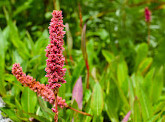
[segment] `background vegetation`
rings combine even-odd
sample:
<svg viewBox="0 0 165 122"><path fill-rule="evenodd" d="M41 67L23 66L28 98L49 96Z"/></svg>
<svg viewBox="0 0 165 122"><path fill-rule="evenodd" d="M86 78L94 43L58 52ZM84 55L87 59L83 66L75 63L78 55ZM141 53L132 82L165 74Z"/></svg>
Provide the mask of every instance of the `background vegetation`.
<svg viewBox="0 0 165 122"><path fill-rule="evenodd" d="M66 65L67 71L65 78L67 83L60 88L59 95L65 99L68 105L81 110L76 101L72 99L72 94L73 88L77 89L76 81L81 84L82 81L83 94L82 111L89 113L94 117L85 116L68 109L60 109L59 117L59 121L66 122L74 120L76 122L103 122L116 122L121 121L129 111L132 111L128 121L140 122L141 121L147 122L160 121L165 121L165 93L164 81L165 39L165 4L164 0L87 0L1 0L0 3L0 87L0 94L3 100L7 104L1 110L4 117L8 117L17 122L25 121L29 121L29 118L43 122L52 121L54 115L51 110L51 105L44 101L28 88L22 86L11 73L12 65L16 62L21 64L23 71L32 76L42 83L47 83L46 73L44 69L46 65L45 49L49 42L48 28L51 17L51 13L54 9L63 10L64 24L69 23L66 25L65 48ZM144 10L147 6L152 12L152 19L149 28L145 21ZM150 31L150 39L147 44L148 35L148 31ZM86 87L89 75L89 89ZM75 95L76 99L81 99ZM76 93L81 94L79 90Z"/></svg>

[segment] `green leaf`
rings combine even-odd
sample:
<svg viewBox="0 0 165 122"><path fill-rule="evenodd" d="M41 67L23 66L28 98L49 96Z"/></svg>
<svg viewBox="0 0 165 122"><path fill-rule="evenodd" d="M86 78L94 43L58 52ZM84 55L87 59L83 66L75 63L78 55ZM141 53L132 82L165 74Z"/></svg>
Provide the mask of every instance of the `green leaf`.
<svg viewBox="0 0 165 122"><path fill-rule="evenodd" d="M128 70L126 62L124 60L120 62L117 67L117 75L118 81L120 86L122 86L123 83L126 79L128 75Z"/></svg>
<svg viewBox="0 0 165 122"><path fill-rule="evenodd" d="M21 99L21 104L22 106L24 111L30 113L34 113L35 111L36 104L37 102L37 98L36 93L31 90L30 88L26 87L25 87L22 94Z"/></svg>
<svg viewBox="0 0 165 122"><path fill-rule="evenodd" d="M42 36L40 36L40 37L36 42L34 46L34 47L33 51L34 55L39 55L41 52L42 51L46 52L44 50L47 45L48 45L49 41L49 35L47 30L44 30L42 34ZM44 49L43 50L43 48L44 48Z"/></svg>
<svg viewBox="0 0 165 122"><path fill-rule="evenodd" d="M18 30L15 24L10 20L9 19L8 23L10 30L10 39L13 45L16 47L19 54L23 59L27 59L31 56L30 55L26 46L20 39L18 32Z"/></svg>
<svg viewBox="0 0 165 122"><path fill-rule="evenodd" d="M52 122L50 121L44 117L43 116L39 116L31 113L27 113L28 115L34 118L40 122Z"/></svg>
<svg viewBox="0 0 165 122"><path fill-rule="evenodd" d="M69 28L69 24L67 23L65 24L66 28L66 32L67 38L67 43L69 54L70 56L71 54L73 45L73 41L71 33Z"/></svg>
<svg viewBox="0 0 165 122"><path fill-rule="evenodd" d="M153 60L152 58L145 58L139 65L138 70L141 74L145 74L147 72L151 65Z"/></svg>
<svg viewBox="0 0 165 122"><path fill-rule="evenodd" d="M102 53L105 58L109 64L110 63L115 59L113 58L115 58L113 54L110 52L106 50L102 50Z"/></svg>
<svg viewBox="0 0 165 122"><path fill-rule="evenodd" d="M16 122L22 122L16 115L15 111L13 109L1 108L0 109L0 110L6 114L10 119Z"/></svg>
<svg viewBox="0 0 165 122"><path fill-rule="evenodd" d="M54 116L54 114L51 109L48 108L45 101L44 101L40 98L38 97L39 104L42 110L44 115L48 120L52 121L52 119Z"/></svg>
<svg viewBox="0 0 165 122"><path fill-rule="evenodd" d="M3 97L4 96L6 91L5 88L4 81L5 83L4 79L5 67L5 48L6 44L5 44L7 40L3 37L3 34L1 28L0 30L0 85L1 83L0 88L0 93Z"/></svg>
<svg viewBox="0 0 165 122"><path fill-rule="evenodd" d="M93 120L92 122L103 122L103 117L101 116L95 116L94 115Z"/></svg>
<svg viewBox="0 0 165 122"><path fill-rule="evenodd" d="M87 103L87 104L85 108L85 112L91 114L92 116L92 111L90 105L91 105L91 101L90 101L88 102ZM92 117L88 116L84 116L83 121L84 122L91 122Z"/></svg>
<svg viewBox="0 0 165 122"><path fill-rule="evenodd" d="M17 9L13 12L13 16L15 16L20 13L29 8L30 8L30 4L34 1L33 0L29 0L25 2L23 2L25 3L17 7Z"/></svg>
<svg viewBox="0 0 165 122"><path fill-rule="evenodd" d="M152 83L152 88L150 98L151 96L151 99L153 102L154 103L158 101L161 94L162 94L163 84L163 67L160 67L156 72L154 79Z"/></svg>
<svg viewBox="0 0 165 122"><path fill-rule="evenodd" d="M66 88L66 84L62 84L62 85L59 89L59 93L58 93L60 97L63 97L61 98L65 99Z"/></svg>
<svg viewBox="0 0 165 122"><path fill-rule="evenodd" d="M151 94L151 91L153 80L155 69L156 68L152 68L146 75L144 80L142 84L143 86L144 92L147 94Z"/></svg>
<svg viewBox="0 0 165 122"><path fill-rule="evenodd" d="M71 116L69 116L75 120L73 121L80 122L80 118L79 117L81 116L78 112L72 111L73 112ZM78 109L78 105L76 101L77 100L73 100L72 106L70 107L77 109L78 111L79 107Z"/></svg>
<svg viewBox="0 0 165 122"><path fill-rule="evenodd" d="M136 75L136 93L140 102L142 113L143 120L146 121L151 115L153 111L152 108L152 104L150 100L149 101L149 96L144 92L142 88L143 88L141 84L143 81L144 80L142 76L140 75Z"/></svg>
<svg viewBox="0 0 165 122"><path fill-rule="evenodd" d="M136 71L141 61L145 58L146 58L146 57L148 53L148 45L145 43L141 43L143 44L138 45L137 50L136 63L135 67L135 71Z"/></svg>
<svg viewBox="0 0 165 122"><path fill-rule="evenodd" d="M110 120L113 122L119 122L118 117L118 116L115 106L116 108L116 105L114 101L115 100L113 100L109 97L107 97L105 101L105 109L108 115Z"/></svg>
<svg viewBox="0 0 165 122"><path fill-rule="evenodd" d="M165 101L163 101L161 102L155 106L154 113L154 114L158 113L164 109L165 107Z"/></svg>
<svg viewBox="0 0 165 122"><path fill-rule="evenodd" d="M16 26L12 21L11 19L10 21L9 15L6 9L5 10L5 6L3 10L4 10L4 11L8 26L9 26L9 31L10 39L12 43L17 49L17 50L22 58L24 59L28 59L30 56L30 55L26 46L20 39L18 32L18 30Z"/></svg>
<svg viewBox="0 0 165 122"><path fill-rule="evenodd" d="M71 82L72 80L71 85L73 88L73 85L79 77L83 70L85 66L84 60L81 58L80 58L77 65L75 67L72 74L72 79Z"/></svg>
<svg viewBox="0 0 165 122"><path fill-rule="evenodd" d="M135 98L133 110L133 122L141 122L142 120L141 109L140 104L137 98Z"/></svg>
<svg viewBox="0 0 165 122"><path fill-rule="evenodd" d="M59 0L56 0L55 3L55 8L56 10L60 10L60 4Z"/></svg>
<svg viewBox="0 0 165 122"><path fill-rule="evenodd" d="M118 90L119 94L121 98L124 103L125 107L126 105L127 111L130 110L130 106L126 97L123 90L122 89L119 85L117 81L117 80L114 75L111 75L112 80L113 78L112 82L113 80Z"/></svg>
<svg viewBox="0 0 165 122"><path fill-rule="evenodd" d="M17 99L16 97L15 99L15 103L18 109L21 110L22 110L22 106L21 105Z"/></svg>
<svg viewBox="0 0 165 122"><path fill-rule="evenodd" d="M101 115L103 107L103 96L101 87L99 83L100 82L97 82L94 87L91 100L91 108L94 115L97 116Z"/></svg>
<svg viewBox="0 0 165 122"><path fill-rule="evenodd" d="M152 113L152 107L151 103L149 99L149 97L147 97L145 93L144 93L142 89L140 91L140 96L139 100L141 104L141 105L143 120L146 121L149 119Z"/></svg>
<svg viewBox="0 0 165 122"><path fill-rule="evenodd" d="M90 89L86 89L84 94L84 98L82 98L86 101L85 102L89 103L88 102L90 98L92 93Z"/></svg>
<svg viewBox="0 0 165 122"><path fill-rule="evenodd" d="M32 49L34 48L34 43L30 34L27 30L26 32L27 38L26 37L26 42L30 51ZM33 53L33 52L32 51L32 53Z"/></svg>
<svg viewBox="0 0 165 122"><path fill-rule="evenodd" d="M130 78L128 81L128 91L130 103L130 107L133 112L134 100L134 99L135 95L134 97L135 94L133 86L133 83Z"/></svg>
<svg viewBox="0 0 165 122"><path fill-rule="evenodd" d="M14 96L8 95L4 95L6 96L2 97L3 101L7 104L5 105L11 108L15 108L16 106L14 102Z"/></svg>

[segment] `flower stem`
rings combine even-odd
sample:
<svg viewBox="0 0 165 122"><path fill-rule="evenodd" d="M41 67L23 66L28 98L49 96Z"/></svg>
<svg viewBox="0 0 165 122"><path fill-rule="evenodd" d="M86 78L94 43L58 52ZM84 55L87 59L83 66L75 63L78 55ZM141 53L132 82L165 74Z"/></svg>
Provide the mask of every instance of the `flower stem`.
<svg viewBox="0 0 165 122"><path fill-rule="evenodd" d="M147 23L148 31L148 37L147 42L149 46L150 43L150 22Z"/></svg>
<svg viewBox="0 0 165 122"><path fill-rule="evenodd" d="M57 108L58 104L57 97L58 92L58 88L55 88L54 91L55 99L54 106L56 110L56 112L54 118L54 122L58 122L58 106Z"/></svg>
<svg viewBox="0 0 165 122"><path fill-rule="evenodd" d="M87 116L91 116L92 118L92 115L78 110L71 107L67 105L68 106L64 106L67 108L79 113Z"/></svg>

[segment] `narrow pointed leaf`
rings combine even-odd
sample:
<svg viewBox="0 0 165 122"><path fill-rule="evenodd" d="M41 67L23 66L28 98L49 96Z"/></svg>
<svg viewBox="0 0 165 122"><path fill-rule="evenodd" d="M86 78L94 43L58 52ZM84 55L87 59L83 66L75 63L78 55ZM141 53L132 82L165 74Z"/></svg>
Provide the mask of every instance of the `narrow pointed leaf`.
<svg viewBox="0 0 165 122"><path fill-rule="evenodd" d="M0 28L0 85L1 83L0 88L0 94L3 95L5 94L4 80L5 66L5 48L6 44L5 46L6 41L4 37L3 36L2 30Z"/></svg>
<svg viewBox="0 0 165 122"><path fill-rule="evenodd" d="M138 45L137 50L136 62L135 69L136 71L141 61L145 58L146 58L146 57L148 53L148 45L145 43L141 43L143 44Z"/></svg>
<svg viewBox="0 0 165 122"><path fill-rule="evenodd" d="M141 74L145 74L147 72L151 65L153 60L152 58L145 58L139 65L138 70Z"/></svg>
<svg viewBox="0 0 165 122"><path fill-rule="evenodd" d="M7 116L8 117L15 122L22 122L16 115L15 111L12 109L4 108L0 108L0 110L6 114Z"/></svg>
<svg viewBox="0 0 165 122"><path fill-rule="evenodd" d="M67 43L69 54L70 56L71 54L73 45L73 41L71 33L69 28L69 24L67 22L65 26L66 26L66 31L67 39Z"/></svg>
<svg viewBox="0 0 165 122"><path fill-rule="evenodd" d="M79 78L76 83L73 89L72 94L72 100L74 100L75 99L78 105L79 109L82 109L82 104L83 96L83 92L82 81L82 77L79 77Z"/></svg>
<svg viewBox="0 0 165 122"><path fill-rule="evenodd" d="M124 60L120 62L117 67L117 75L118 81L120 86L122 86L123 83L126 79L128 74L128 70L126 62Z"/></svg>
<svg viewBox="0 0 165 122"><path fill-rule="evenodd" d="M144 121L147 121L150 117L153 111L152 108L152 104L150 100L148 95L143 91L141 84L141 81L142 83L144 79L143 78L141 75L136 75L136 93L139 99L140 104L142 112L142 116Z"/></svg>
<svg viewBox="0 0 165 122"><path fill-rule="evenodd" d="M52 119L54 115L54 114L51 109L48 108L45 101L42 101L44 100L38 97L39 104L41 108L41 110L42 110L45 117L46 118L50 120L51 122L52 120Z"/></svg>
<svg viewBox="0 0 165 122"><path fill-rule="evenodd" d="M135 98L133 110L133 122L141 122L142 121L141 110L139 102L137 98Z"/></svg>
<svg viewBox="0 0 165 122"><path fill-rule="evenodd" d="M102 50L102 53L105 58L109 64L110 63L115 59L113 58L115 58L113 54L110 52L106 50Z"/></svg>
<svg viewBox="0 0 165 122"><path fill-rule="evenodd" d="M163 67L159 67L161 68L155 71L157 71L154 78L152 85L151 94L151 99L153 102L153 103L157 102L162 93L163 85Z"/></svg>
<svg viewBox="0 0 165 122"><path fill-rule="evenodd" d="M81 45L82 53L85 61L87 57L86 46L86 41L85 37L86 39L85 33L86 35L86 24L85 24L82 31L81 40Z"/></svg>
<svg viewBox="0 0 165 122"><path fill-rule="evenodd" d="M73 85L79 77L85 66L84 60L81 58L80 59L76 65L72 74L72 79L71 82L72 80L71 85L72 87Z"/></svg>
<svg viewBox="0 0 165 122"><path fill-rule="evenodd" d="M103 96L101 87L99 83L97 82L94 87L91 100L91 105L92 111L95 116L97 116L101 115L103 108Z"/></svg>

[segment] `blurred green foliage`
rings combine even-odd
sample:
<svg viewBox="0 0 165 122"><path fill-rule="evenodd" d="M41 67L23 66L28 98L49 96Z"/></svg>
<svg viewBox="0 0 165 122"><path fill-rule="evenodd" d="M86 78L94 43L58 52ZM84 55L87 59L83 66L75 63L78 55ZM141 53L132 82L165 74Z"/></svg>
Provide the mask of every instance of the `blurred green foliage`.
<svg viewBox="0 0 165 122"><path fill-rule="evenodd" d="M47 80L44 69L46 65L45 49L49 42L48 28L51 17L51 13L54 9L63 10L64 24L68 23L66 30L66 35L64 39L65 43L65 50L64 54L67 60L66 65L67 70L65 78L67 82L59 90L59 95L66 99L67 104L78 109L77 102L71 102L73 87L79 77L82 76L83 84L83 108L82 110L93 115L93 118L85 116L68 109L59 109L59 121L66 122L74 120L76 122L82 121L85 122L106 122L110 121L115 122L121 121L127 113L131 110L131 114L129 121L139 122L142 121L146 122L161 121L165 120L165 93L164 80L165 42L164 38L165 32L164 30L165 26L165 4L163 0L129 0L55 0L0 0L0 88L0 94L6 105L0 109L6 116L17 122L27 121L31 118L43 122L53 121L54 114L51 110L51 105L44 101L28 88L22 86L11 73L11 68L14 63L20 63L23 68L23 71L32 76L42 83L46 84ZM150 31L150 42L147 44L148 32L147 23L145 22L144 9L147 5L152 12L152 19L149 27ZM87 76L87 72L82 50L87 54L90 74L89 79L89 89L86 88ZM83 39L86 39L86 45L81 46L81 37L82 29L84 24L86 24L86 38L83 34Z"/></svg>

